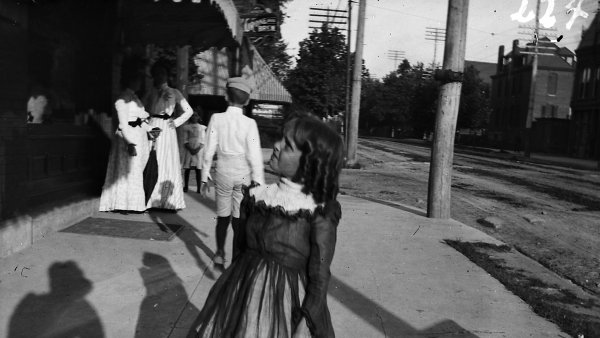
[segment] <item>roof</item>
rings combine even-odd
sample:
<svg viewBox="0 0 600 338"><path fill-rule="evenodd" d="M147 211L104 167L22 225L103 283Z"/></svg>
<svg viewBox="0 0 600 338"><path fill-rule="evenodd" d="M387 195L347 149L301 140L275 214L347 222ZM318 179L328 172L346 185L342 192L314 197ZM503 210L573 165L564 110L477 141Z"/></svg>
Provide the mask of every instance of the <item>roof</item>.
<svg viewBox="0 0 600 338"><path fill-rule="evenodd" d="M497 66L496 63L483 62L475 61L471 61L465 60L465 69L469 66L473 66L479 73L479 77L481 78L484 83L491 83L491 76L495 74Z"/></svg>
<svg viewBox="0 0 600 338"><path fill-rule="evenodd" d="M581 49L600 45L600 16L596 13L594 18L588 29L584 31L583 35L577 50Z"/></svg>
<svg viewBox="0 0 600 338"><path fill-rule="evenodd" d="M551 68L557 70L567 70L574 71L574 65L571 65L559 56L557 55L538 55L538 67L543 68Z"/></svg>

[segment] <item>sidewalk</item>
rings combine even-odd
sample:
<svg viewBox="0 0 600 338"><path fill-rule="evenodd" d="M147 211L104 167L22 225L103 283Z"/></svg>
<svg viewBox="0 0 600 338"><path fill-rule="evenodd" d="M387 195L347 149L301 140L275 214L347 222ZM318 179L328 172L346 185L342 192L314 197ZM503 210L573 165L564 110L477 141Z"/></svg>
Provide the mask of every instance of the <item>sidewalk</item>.
<svg viewBox="0 0 600 338"><path fill-rule="evenodd" d="M479 231L454 221L433 220L423 217L422 211L403 206L388 205L344 195L339 198L343 211L329 289L329 305L337 337L569 337L553 324L538 316L522 301L484 271L442 241L446 239L499 243L492 238ZM183 224L187 228L171 241L150 241L57 232L51 234L31 247L0 261L0 337L8 337L9 323L19 303L28 304L29 311L19 311L21 318L12 318L14 323L25 323L32 327L44 326L42 319L71 310L68 323L101 323L105 337L183 337L201 307L218 273L212 270L210 258L214 249L214 202L200 199L198 193L186 193L187 208L177 214L159 213L129 215L99 213L94 217ZM73 261L92 284L92 289L68 282L78 279L66 273L54 281L53 293L49 290L48 269L54 262Z"/></svg>

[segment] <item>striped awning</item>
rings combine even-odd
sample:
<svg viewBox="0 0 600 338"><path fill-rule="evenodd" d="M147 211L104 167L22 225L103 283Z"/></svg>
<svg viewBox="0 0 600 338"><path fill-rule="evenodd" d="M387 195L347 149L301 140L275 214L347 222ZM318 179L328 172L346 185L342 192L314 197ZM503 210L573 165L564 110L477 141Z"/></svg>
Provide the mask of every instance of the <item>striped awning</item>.
<svg viewBox="0 0 600 338"><path fill-rule="evenodd" d="M187 90L189 95L212 95L225 96L226 90L226 82L229 77L228 64L229 61L226 49L212 48L199 54L196 58L195 64L198 66L198 70L203 76L199 84L193 84L189 86ZM253 67L245 66L242 70L242 76L246 78L252 83L253 89L251 96L252 100L263 102L280 103L291 103L292 99L291 95L273 73L269 67L253 45L249 44L243 44L251 50L252 59L250 63Z"/></svg>
<svg viewBox="0 0 600 338"><path fill-rule="evenodd" d="M217 6L221 11L226 20L234 38L240 45L243 37L243 32L241 20L239 16L238 12L233 0L211 0L213 6ZM191 0L194 1L201 1L199 0Z"/></svg>
<svg viewBox="0 0 600 338"><path fill-rule="evenodd" d="M254 82L256 87L251 96L252 99L258 101L271 102L292 103L292 96L274 74L257 50L252 44L251 49L253 52L253 66L252 73Z"/></svg>

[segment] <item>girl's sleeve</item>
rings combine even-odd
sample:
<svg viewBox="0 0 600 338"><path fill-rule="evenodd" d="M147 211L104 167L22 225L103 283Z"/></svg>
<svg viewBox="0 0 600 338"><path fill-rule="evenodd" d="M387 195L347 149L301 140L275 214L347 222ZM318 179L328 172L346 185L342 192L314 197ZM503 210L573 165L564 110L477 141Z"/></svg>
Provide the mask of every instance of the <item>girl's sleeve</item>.
<svg viewBox="0 0 600 338"><path fill-rule="evenodd" d="M115 107L117 112L118 120L118 125L127 144L131 144L134 143L131 133L133 128L128 124L129 120L129 113L127 105L123 99L120 99L115 102Z"/></svg>
<svg viewBox="0 0 600 338"><path fill-rule="evenodd" d="M311 225L310 238L310 254L308 264L308 280L306 294L301 309L301 314L306 320L307 325L314 336L315 330L314 319L318 318L321 314L327 295L328 284L331 276L330 267L333 257L335 249L337 234L337 226L341 217L341 207L338 201L333 201L326 204L323 215L319 214L316 215Z"/></svg>

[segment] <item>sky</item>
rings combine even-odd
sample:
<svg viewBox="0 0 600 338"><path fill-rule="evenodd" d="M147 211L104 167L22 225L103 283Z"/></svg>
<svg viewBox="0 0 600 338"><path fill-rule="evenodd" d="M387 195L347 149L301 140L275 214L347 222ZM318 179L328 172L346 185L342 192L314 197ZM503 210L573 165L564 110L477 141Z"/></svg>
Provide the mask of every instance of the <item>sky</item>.
<svg viewBox="0 0 600 338"><path fill-rule="evenodd" d="M448 0L367 0L363 58L372 76L382 78L395 68L395 61L388 58L389 50L403 51L406 59L412 64L419 62L431 65L434 55L434 41L426 40L426 28L446 28ZM513 39L520 39L521 46L533 39L533 30L519 27L521 25L534 26L534 20L523 23L511 19L511 15L518 12L523 3L527 3L523 18L530 11L535 12L535 1L519 0L470 0L469 7L467 29L466 60L497 63L498 47L504 44L506 53L511 49ZM540 11L540 18L547 12L556 19L552 27L557 30L548 32L564 37L556 44L560 47L566 47L574 51L580 41L582 28L586 28L592 21L600 2L596 0L542 0ZM309 7L347 10L348 0L293 0L283 9L287 16L281 28L282 37L288 44L288 53L296 58L300 41L308 37L310 13L318 13ZM588 14L588 18L576 17L569 30L566 26L573 16L573 12L567 14L567 6L572 2L572 7L576 7L580 1L582 10ZM356 26L358 10L358 0L353 6L352 50L355 51ZM443 42L438 42L436 63L442 65L444 46ZM518 32L529 32L528 36Z"/></svg>

